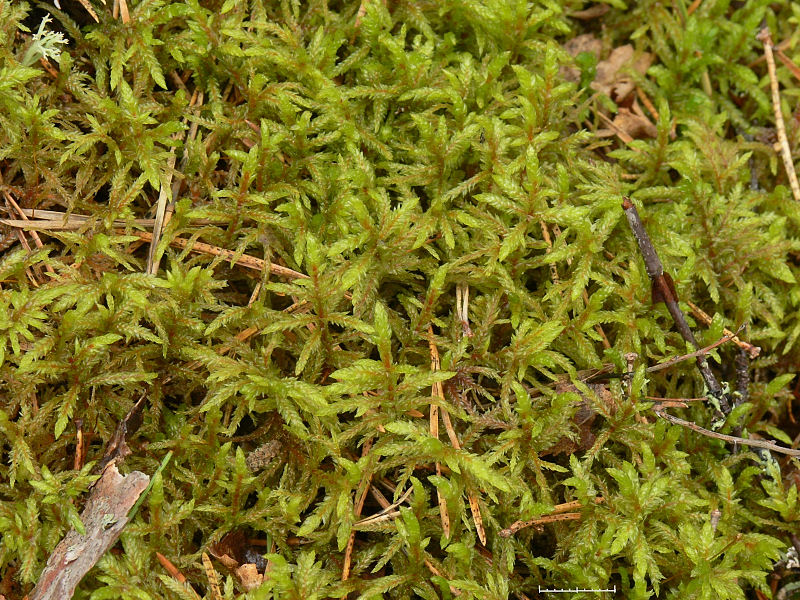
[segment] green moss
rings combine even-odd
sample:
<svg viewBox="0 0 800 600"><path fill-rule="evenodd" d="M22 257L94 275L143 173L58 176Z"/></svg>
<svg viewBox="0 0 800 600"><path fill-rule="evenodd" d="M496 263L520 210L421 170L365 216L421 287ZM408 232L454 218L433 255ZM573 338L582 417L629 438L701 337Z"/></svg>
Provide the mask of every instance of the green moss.
<svg viewBox="0 0 800 600"><path fill-rule="evenodd" d="M792 6L705 0L691 15L685 2L609 2L609 12L588 22L569 15L585 7L578 1L280 2L129 0L130 24L98 5L100 24L77 25L85 12L0 0L0 171L3 189L25 206L89 216L79 230L42 232L43 249L8 248L0 258L0 571L10 599L29 592L58 540L75 524L92 469L73 470L78 418L89 435L87 460L98 461L117 424L144 392L149 400L124 467L152 474L172 454L120 541L121 551L107 553L79 586L77 598L189 598L156 561L156 551L168 557L200 592L208 589L200 554L234 530L266 542L271 571L252 598L525 598L544 588L616 588L622 598L744 598L760 589L798 526L796 462L775 463L657 419L646 397L703 397L702 380L690 360L651 374L644 367L688 351L662 305L650 305L650 283L620 205L624 194L633 198L679 294L715 316L710 327L689 319L701 344L711 344L729 327L763 350L752 366L748 399L723 426L792 441L790 381L800 359L799 210L765 132L774 120L756 29L765 19L777 41L789 36L798 21ZM597 137L602 112L621 107L589 86L602 67L590 52L573 59L562 45L602 24L604 51L628 43L654 59L646 75L628 74L656 107L655 136L625 142ZM135 220L151 217L161 191L176 203L157 250L158 274L147 276ZM241 269L227 259L169 246L174 238L192 239L296 270L307 279ZM393 519L353 525L382 508L370 494L360 516L353 507L367 480L391 502L412 491ZM570 500L581 500L580 517L500 535L512 522L535 518ZM610 364L620 374L630 351L640 356L632 379L589 386L580 372ZM448 412L461 447L429 434L429 405ZM56 59L51 37L33 39L45 9L70 40ZM735 387L735 345L715 349L714 370ZM681 415L709 427L713 410L697 401ZM469 336L456 308L457 290L469 289ZM788 68L778 68L785 104L798 92ZM488 541L480 546L469 498L476 498ZM341 581L348 537L356 530L350 577ZM223 585L225 598L241 597L245 591L231 574ZM431 370L429 326L441 357L441 372ZM443 528L437 496L448 507L449 536ZM795 120L787 119L792 150L796 152ZM34 58L51 58L51 75Z"/></svg>

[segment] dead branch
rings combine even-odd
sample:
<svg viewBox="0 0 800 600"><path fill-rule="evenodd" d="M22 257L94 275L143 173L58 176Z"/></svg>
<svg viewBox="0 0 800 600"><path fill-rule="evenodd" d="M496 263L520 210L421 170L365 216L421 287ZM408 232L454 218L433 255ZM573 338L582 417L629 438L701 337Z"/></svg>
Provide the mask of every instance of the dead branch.
<svg viewBox="0 0 800 600"><path fill-rule="evenodd" d="M653 407L655 414L671 423L682 426L708 437L718 439L732 443L761 448L788 455L800 457L800 450L783 447L768 441L751 439L733 436L719 433L705 429L692 422L684 420L669 414L664 411L665 406L659 405Z"/></svg>
<svg viewBox="0 0 800 600"><path fill-rule="evenodd" d="M764 52L767 64L777 135L782 158L793 195L796 201L800 201L800 185L798 181L786 134L784 121L781 106L779 89L773 52L773 44L768 26L764 27L756 37L764 44Z"/></svg>
<svg viewBox="0 0 800 600"><path fill-rule="evenodd" d="M679 332L685 340L699 350L699 346L681 310L678 305L677 298L671 278L664 273L663 266L653 245L642 223L635 206L628 198L624 198L622 205L632 231L636 240L645 263L646 271L653 284L653 301L663 301L666 305ZM731 410L730 400L711 371L704 354L696 356L696 363L710 394L717 402L720 409L715 409L717 413L717 418L724 418Z"/></svg>
<svg viewBox="0 0 800 600"><path fill-rule="evenodd" d="M29 600L69 600L83 577L117 540L128 521L128 512L147 486L150 478L137 470L123 477L114 463L110 463L92 489L81 517L86 532L83 536L73 529L62 540L51 555L31 595Z"/></svg>

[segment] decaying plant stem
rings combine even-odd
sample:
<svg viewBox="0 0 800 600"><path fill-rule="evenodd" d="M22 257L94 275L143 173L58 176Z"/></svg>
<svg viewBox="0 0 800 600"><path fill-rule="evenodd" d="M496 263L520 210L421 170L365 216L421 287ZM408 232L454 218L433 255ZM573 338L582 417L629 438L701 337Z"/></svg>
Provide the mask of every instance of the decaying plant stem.
<svg viewBox="0 0 800 600"><path fill-rule="evenodd" d="M723 434L705 429L692 422L684 420L669 414L664 411L665 406L657 405L653 409L657 415L671 423L685 427L708 437L723 440L731 443L745 445L768 450L792 456L800 457L800 450L783 447L768 441L750 439Z"/></svg>
<svg viewBox="0 0 800 600"><path fill-rule="evenodd" d="M781 107L779 90L773 51L773 44L768 26L764 27L759 33L757 37L764 45L765 58L767 63L777 135L782 158L793 195L796 201L800 201L800 185L798 181L786 134Z"/></svg>
<svg viewBox="0 0 800 600"><path fill-rule="evenodd" d="M364 473L355 494L355 501L354 512L356 517L360 517L371 483L372 473L373 472L369 471ZM350 533L346 547L341 580L345 581L349 578L350 572L353 548L354 548L356 530L352 529ZM369 437L364 443L362 447L362 458L368 454L373 444L373 438Z"/></svg>
<svg viewBox="0 0 800 600"><path fill-rule="evenodd" d="M446 499L437 486L437 497L443 533L446 540L450 535L450 519ZM438 439L439 433L439 406L431 402L429 410L429 430L432 437ZM428 336L431 360L431 370L435 372L440 369L440 361L438 351L434 342L432 325L428 327ZM432 394L442 400L444 399L443 387L441 382L437 381L433 383ZM437 461L435 467L437 476L441 476L441 464Z"/></svg>
<svg viewBox="0 0 800 600"><path fill-rule="evenodd" d="M723 332L726 335L732 335L731 341L747 353L751 359L755 359L761 352L761 348L742 340L730 330L724 327ZM712 318L699 307L690 300L686 301L694 317L702 321L707 325L712 324Z"/></svg>
<svg viewBox="0 0 800 600"><path fill-rule="evenodd" d="M520 520L515 522L507 528L500 531L499 536L507 538L522 529L534 525L542 524L564 520L576 520L581 517L581 513L567 511L578 509L582 507L581 501L573 501L555 506L553 511L547 515L526 521ZM604 497L596 497L593 503L598 504L604 502Z"/></svg>
<svg viewBox="0 0 800 600"><path fill-rule="evenodd" d="M700 348L678 304L672 281L668 275L664 273L663 266L634 206L630 199L624 198L622 205L645 263L646 270L653 284L653 301L664 301L679 332L686 341L693 345L696 349ZM696 358L696 362L710 395L715 399L719 407L716 411L718 419L723 418L731 411L730 401L708 366L705 354L699 354Z"/></svg>

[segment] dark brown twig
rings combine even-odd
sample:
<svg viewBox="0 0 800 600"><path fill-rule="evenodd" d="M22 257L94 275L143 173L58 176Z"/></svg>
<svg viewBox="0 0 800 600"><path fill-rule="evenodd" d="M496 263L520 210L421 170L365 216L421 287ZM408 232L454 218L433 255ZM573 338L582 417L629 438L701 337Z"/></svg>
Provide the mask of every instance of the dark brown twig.
<svg viewBox="0 0 800 600"><path fill-rule="evenodd" d="M126 416L119 424L113 436L109 441L102 459L95 468L95 472L102 472L110 462L118 462L132 453L127 444L126 439L129 435L135 433L142 423L142 412L147 395L143 393L139 399L130 410Z"/></svg>
<svg viewBox="0 0 800 600"><path fill-rule="evenodd" d="M735 406L745 403L749 400L749 385L750 381L749 370L749 357L746 351L742 349L737 355L735 364L737 379L737 387L738 397L734 403Z"/></svg>
<svg viewBox="0 0 800 600"><path fill-rule="evenodd" d="M634 206L630 199L624 198L622 205L645 263L646 270L653 284L653 301L663 301L666 305L679 332L685 340L699 350L699 346L679 306L671 277L664 273L663 266ZM696 356L696 363L705 383L709 393L714 399L718 405L716 419L723 419L730 411L730 401L711 371L704 354Z"/></svg>

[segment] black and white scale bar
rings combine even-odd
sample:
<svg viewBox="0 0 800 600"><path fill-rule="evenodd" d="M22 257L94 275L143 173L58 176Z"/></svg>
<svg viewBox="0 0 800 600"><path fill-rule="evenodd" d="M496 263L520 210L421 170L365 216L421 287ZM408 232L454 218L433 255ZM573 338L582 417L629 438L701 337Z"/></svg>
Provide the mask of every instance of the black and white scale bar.
<svg viewBox="0 0 800 600"><path fill-rule="evenodd" d="M611 589L547 589L542 589L541 586L538 586L539 593L569 593L590 592L601 593L603 592L616 593L616 585Z"/></svg>

